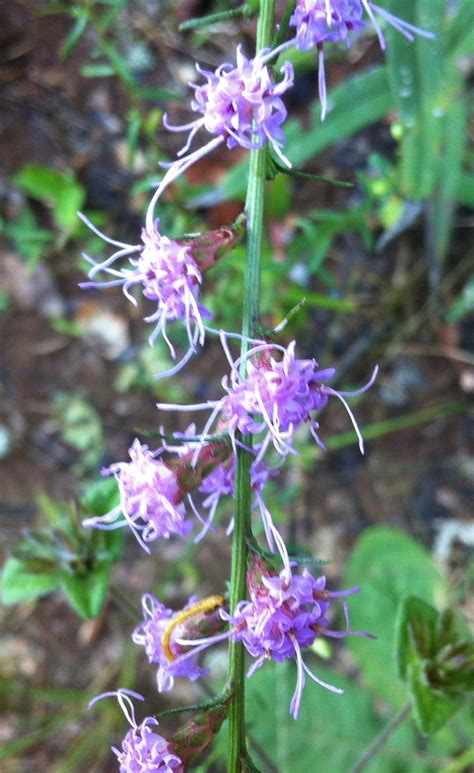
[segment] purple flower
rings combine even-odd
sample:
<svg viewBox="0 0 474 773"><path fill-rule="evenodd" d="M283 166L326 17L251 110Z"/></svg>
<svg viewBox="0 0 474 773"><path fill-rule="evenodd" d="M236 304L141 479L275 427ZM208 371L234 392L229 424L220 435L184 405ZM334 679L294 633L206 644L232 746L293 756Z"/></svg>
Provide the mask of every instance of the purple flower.
<svg viewBox="0 0 474 773"><path fill-rule="evenodd" d="M271 53L267 50L259 52L255 58L249 60L238 46L236 54L236 65L228 63L221 64L214 72L203 69L196 64L197 71L208 81L204 85L190 84L194 89L194 98L191 104L192 109L201 115L197 119L183 126L170 126L165 115L164 120L165 126L172 131L190 131L187 142L178 155L187 154L196 133L202 128L218 138L218 144L225 142L229 148L240 146L249 150L262 148L268 140L278 156L288 164L280 152L285 140L281 127L288 114L280 96L293 85L293 66L286 61L280 70L284 78L276 84L266 62ZM189 157L195 161L217 145L214 140Z"/></svg>
<svg viewBox="0 0 474 773"><path fill-rule="evenodd" d="M290 19L290 25L296 29L296 44L300 50L309 50L326 41L336 41L343 40L349 43L349 34L365 26L362 20L363 9L361 0L297 0L296 7Z"/></svg>
<svg viewBox="0 0 474 773"><path fill-rule="evenodd" d="M298 717L306 675L319 684L336 693L343 693L340 689L325 683L312 673L302 659L301 650L311 646L317 637L323 635L340 639L350 634L370 636L362 632L350 630L347 603L343 602L346 627L343 631L335 631L329 628L328 612L332 598L349 596L359 592L359 587L335 593L326 590L326 580L324 576L314 578L306 568L299 574L293 573L289 578L284 571L277 575L269 574L260 561L255 581L252 571L249 577L250 601L240 601L233 616L221 613L233 627L232 638L237 641L242 641L250 655L256 659L248 673L250 677L268 658L280 662L288 658L296 658L297 668L297 685L291 702L290 711L294 718Z"/></svg>
<svg viewBox="0 0 474 773"><path fill-rule="evenodd" d="M187 646L180 643L183 638L190 639L190 620L194 629L203 621L204 617L196 598L192 596L182 612L177 614L163 605L151 594L144 594L142 601L144 620L134 631L132 635L133 642L144 647L150 663L159 665L157 676L158 691L162 692L172 690L175 677L184 677L193 681L208 674L207 670L200 668L197 664L197 657L200 651L210 645L229 637L229 633L208 637L204 646L197 646L190 651ZM217 628L222 628L222 619L219 617L212 621L206 618L206 633L213 622ZM193 636L188 643L193 645L202 643ZM183 621L178 623L178 619Z"/></svg>
<svg viewBox="0 0 474 773"><path fill-rule="evenodd" d="M131 727L123 740L121 749L111 747L120 764L120 773L159 773L183 773L184 767L182 760L173 751L169 742L155 732L158 722L153 716L146 717L141 723L137 724L134 707L130 696L144 701L144 697L131 690L120 689L115 692L104 693L96 697L89 705L90 707L103 698L112 696L116 697Z"/></svg>
<svg viewBox="0 0 474 773"><path fill-rule="evenodd" d="M384 36L376 18L376 13L386 21L409 40L413 42L415 34L428 38L435 38L433 34L412 25L393 15L369 0L297 0L296 7L289 23L297 31L294 40L282 45L278 50L285 50L289 45L296 44L299 49L305 51L314 47L319 51L319 91L322 107L322 120L326 116L327 102L324 57L324 42L344 41L349 47L351 34L361 29L366 24L362 19L365 10L376 31L382 50L386 47Z"/></svg>
<svg viewBox="0 0 474 773"><path fill-rule="evenodd" d="M263 496L263 489L269 479L278 475L278 469L269 467L263 459L256 459L252 464L250 469L251 479L251 486L254 497L252 507L259 510L264 528L265 534L270 549L273 553L277 547L284 565L284 570L287 577L291 575L290 563L285 542L274 524L272 516L265 503ZM235 496L236 489L235 480L237 465L237 458L235 454L230 460L216 468L204 481L198 490L202 493L208 495L203 502L203 507L209 510L209 515L199 535L195 538L195 542L200 541L210 528L212 524L216 510L221 498L228 495ZM234 519L232 519L226 531L227 535L233 531ZM251 451L258 454L258 445ZM193 508L198 518L198 514L193 502Z"/></svg>
<svg viewBox="0 0 474 773"><path fill-rule="evenodd" d="M130 291L137 286L142 286L143 296L156 305L156 311L144 319L149 323L155 323L155 327L149 339L152 344L161 333L169 347L171 354L175 359L175 351L167 336L166 327L168 321L183 320L186 328L190 348L181 363L165 375L170 375L182 366L195 350L198 342L203 345L205 336L203 318L210 319L213 315L199 303L199 292L202 281L202 273L193 257L191 246L161 235L158 229L159 221L147 218L147 227L142 230L142 243L138 245L129 245L112 240L97 230L84 215L80 214L81 219L96 233L109 243L119 248L114 254L101 263L97 263L87 255L84 256L93 266L88 275L91 280L101 271L113 277L112 281L100 282L91 281L80 284L84 288L96 288L121 286L126 297L135 305L138 303ZM112 268L113 264L121 258L127 258L128 265L119 269Z"/></svg>
<svg viewBox="0 0 474 773"><path fill-rule="evenodd" d="M235 451L232 456L219 465L209 474L205 478L197 490L205 496L202 505L208 512L207 518L203 520L190 493L187 499L198 520L202 523L203 528L194 539L196 543L202 540L212 526L216 511L223 496L235 496L236 487L235 480L237 465L237 457ZM285 543L274 524L271 514L266 506L263 496L263 490L268 480L275 477L279 474L277 467L271 467L259 456L260 445L256 444L250 451L258 456L251 465L251 486L254 497L253 502L253 508L259 510L270 550L274 552L276 546L283 561L287 574L291 574L289 559ZM195 453L195 445L185 441L189 438L196 437L196 428L193 422L184 433L175 434L176 439L184 441L179 445L164 443L165 449L182 457L190 453ZM233 518L226 530L226 534L232 533L234 522ZM203 448L201 442L198 447Z"/></svg>
<svg viewBox="0 0 474 773"><path fill-rule="evenodd" d="M171 126L165 113L163 123L168 130L176 132L189 131L188 139L178 154L178 159L168 164L161 163L162 167L169 167L157 188L150 202L147 213L146 227L149 231L154 218L154 210L165 189L191 166L224 143L230 148L240 146L248 150L261 149L267 141L285 165L292 166L282 153L285 138L281 127L287 117L287 111L281 98L285 91L293 85L294 72L291 63L285 62L281 68L282 80L276 84L267 63L273 56L273 52L267 49L261 51L252 59L246 58L239 46L236 53L236 64L223 63L214 72L205 70L196 65L197 72L207 80L206 84L190 84L194 91L194 98L191 103L191 108L200 115L194 120L182 126ZM192 152L188 153L195 136L202 128L214 137L203 146Z"/></svg>
<svg viewBox="0 0 474 773"><path fill-rule="evenodd" d="M227 394L219 400L188 406L158 403L159 409L186 410L212 410L202 434L202 444L208 439L208 433L219 415L234 444L236 431L263 437L255 462L260 462L271 443L280 456L297 453L293 446L293 439L296 431L301 424L308 421L314 438L320 446L324 447L317 433L318 425L310 416L312 411L323 409L331 396L335 396L344 404L358 437L360 450L363 454L363 440L355 419L344 397L359 395L371 387L379 370L376 367L368 383L360 389L352 392L337 391L325 383L334 376L334 369L319 370L315 359L296 359L295 354L295 341L286 348L275 344L260 344L250 349L245 356L247 367L247 376L242 376L240 372L242 357L232 362L226 349L231 365L230 376L223 379L222 384ZM196 459L200 447L196 451Z"/></svg>
<svg viewBox="0 0 474 773"><path fill-rule="evenodd" d="M192 529L192 522L185 519L185 509L175 473L160 460L154 457L161 451L153 453L136 438L129 450L130 462L118 462L102 470L103 475L114 475L118 483L121 501L119 505L103 516L85 519L82 526L106 529L114 529L128 524L137 539L147 552L151 552L146 543L152 542L161 537L168 539L173 533L186 537Z"/></svg>
<svg viewBox="0 0 474 773"><path fill-rule="evenodd" d="M157 676L158 689L161 693L173 689L175 677L185 677L193 681L209 673L197 666L195 657L186 659L181 662L179 657L185 650L174 643L174 639L182 633L182 627L178 626L174 631L169 647L175 659L170 661L163 648L162 640L165 632L174 614L172 610L167 608L162 604L151 594L145 594L142 598L142 607L144 618L143 622L133 631L132 638L134 643L144 646L148 659L150 663L159 665ZM191 598L185 609L193 605L195 599Z"/></svg>

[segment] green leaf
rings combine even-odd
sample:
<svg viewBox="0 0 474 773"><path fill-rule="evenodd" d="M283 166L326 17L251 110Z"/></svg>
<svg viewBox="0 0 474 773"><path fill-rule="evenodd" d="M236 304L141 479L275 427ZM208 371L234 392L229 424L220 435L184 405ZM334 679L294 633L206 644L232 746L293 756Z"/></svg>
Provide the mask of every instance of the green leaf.
<svg viewBox="0 0 474 773"><path fill-rule="evenodd" d="M86 28L89 20L87 14L78 17L60 48L60 58L64 59L68 57L72 50L79 40Z"/></svg>
<svg viewBox="0 0 474 773"><path fill-rule="evenodd" d="M426 671L429 663L418 660L409 664L407 673L415 720L420 731L426 735L430 735L438 731L463 705L463 697L459 695L448 695L444 692L439 690L433 690L429 682Z"/></svg>
<svg viewBox="0 0 474 773"><path fill-rule="evenodd" d="M450 78L449 87L445 93L445 98L449 100L449 106L442 120L441 155L433 198L429 211L431 236L434 260L441 262L449 246L457 197L460 188L465 144L464 138L467 138L467 121L466 96L462 91L463 83L461 76L455 70Z"/></svg>
<svg viewBox="0 0 474 773"><path fill-rule="evenodd" d="M298 302L303 295L306 300L308 307L321 308L328 310L351 314L357 312L357 306L355 302L349 299L333 297L321 293L317 293L298 286L291 285L285 293L285 299L290 305Z"/></svg>
<svg viewBox="0 0 474 773"><path fill-rule="evenodd" d="M128 89L134 90L136 88L137 84L135 79L125 63L124 56L114 48L108 46L104 53L111 63L114 73Z"/></svg>
<svg viewBox="0 0 474 773"><path fill-rule="evenodd" d="M182 93L168 89L153 87L140 87L135 90L135 95L139 98L146 101L160 102L177 101L183 101L184 97Z"/></svg>
<svg viewBox="0 0 474 773"><path fill-rule="evenodd" d="M396 621L396 649L395 653L400 677L405 680L410 664L419 660L429 660L435 653L436 638L439 615L437 610L423 600L412 595L403 599L400 604Z"/></svg>
<svg viewBox="0 0 474 773"><path fill-rule="evenodd" d="M59 228L68 231L72 231L79 226L79 221L77 215L77 211L81 209L85 200L85 191L82 186L71 181L64 185L60 195L56 200L53 211L54 218Z"/></svg>
<svg viewBox="0 0 474 773"><path fill-rule="evenodd" d="M83 77L92 78L98 78L114 76L115 74L114 68L109 64L91 64L89 65L85 65L80 69L80 73Z"/></svg>
<svg viewBox="0 0 474 773"><path fill-rule="evenodd" d="M474 174L470 174L466 172L461 174L458 181L457 196L458 202L470 208L474 209Z"/></svg>
<svg viewBox="0 0 474 773"><path fill-rule="evenodd" d="M297 131L292 128L288 132L288 139L285 151L294 165L298 167L324 150L379 120L389 112L393 104L388 85L385 67L378 67L350 77L328 94L328 113L324 122L320 121L320 107L319 100L314 101L311 108L311 124L308 130L298 125Z"/></svg>
<svg viewBox="0 0 474 773"><path fill-rule="evenodd" d="M33 198L41 200L51 199L56 200L62 193L64 186L64 174L53 169L38 165L24 165L12 179L13 184L25 193Z"/></svg>
<svg viewBox="0 0 474 773"><path fill-rule="evenodd" d="M61 172L45 167L37 165L26 165L13 177L13 183L31 197L47 203L52 207L54 219L61 230L70 231L79 226L79 222L77 218L77 210L81 208L85 200L86 193L82 185L75 180L74 175L70 172Z"/></svg>
<svg viewBox="0 0 474 773"><path fill-rule="evenodd" d="M291 193L289 179L283 175L277 175L268 185L268 195L266 199L266 215L269 219L282 220L290 209L291 201Z"/></svg>
<svg viewBox="0 0 474 773"><path fill-rule="evenodd" d="M1 596L4 604L11 604L32 601L53 591L59 586L59 574L54 570L48 573L32 573L23 562L14 558L8 558L2 570L1 583Z"/></svg>
<svg viewBox="0 0 474 773"><path fill-rule="evenodd" d="M437 625L436 642L439 650L449 644L454 644L458 643L462 640L467 641L472 635L471 630L466 620L461 614L450 608L449 608L440 613Z"/></svg>
<svg viewBox="0 0 474 773"><path fill-rule="evenodd" d="M431 604L437 601L442 605L446 597L446 581L426 550L406 534L387 527L373 527L364 532L356 545L346 570L345 586L361 585L361 593L350 599L351 616L354 627L373 633L378 637L376 641L368 641L359 637L349 637L347 644L357 660L364 679L374 692L398 708L405 704L407 699L406 687L398 678L394 656L396 615L400 600L410 593Z"/></svg>
<svg viewBox="0 0 474 773"><path fill-rule="evenodd" d="M474 48L474 5L471 0L460 0L458 6L446 33L446 46L452 59L456 62L459 58L471 55Z"/></svg>
<svg viewBox="0 0 474 773"><path fill-rule="evenodd" d="M63 572L61 576L61 585L62 589L72 606L81 617L88 619L96 617L101 610L108 590L110 578L111 564L104 562L86 574L82 575Z"/></svg>
<svg viewBox="0 0 474 773"><path fill-rule="evenodd" d="M312 770L335 773L349 771L362 753L385 724L377 715L366 691L336 671L320 665L319 661L305 652L305 662L318 677L328 683L344 689L344 695L336 695L307 679L302 702L301 713L296 723L290 716L289 709L296 682L296 669L292 662L274 663L269 661L246 682L247 710L247 725L250 738L256 742L255 752L250 742L252 757L260 768L267 769L257 750L262 749L279 772L306 773ZM408 723L398 728L385 747L383 753L366 769L371 773L399 773L404 770L426 770L425 766L407 768L405 763L416 765L414 747L414 733ZM225 760L226 729L217 738L217 750Z"/></svg>
<svg viewBox="0 0 474 773"><path fill-rule="evenodd" d="M140 111L134 109L130 111L129 115L127 117L128 126L127 127L127 137L128 157L127 161L129 166L133 166L134 161L138 146L140 134L142 128L143 120Z"/></svg>
<svg viewBox="0 0 474 773"><path fill-rule="evenodd" d="M197 29L201 27L216 24L231 19L248 15L250 14L247 4L244 4L235 9L231 9L199 17L186 20L179 25L179 31L184 31Z"/></svg>
<svg viewBox="0 0 474 773"><path fill-rule="evenodd" d="M394 103L399 110L402 132L400 144L401 160L401 179L402 191L407 198L417 201L426 199L432 194L438 176L443 128L442 118L448 108L446 103L443 42L443 24L445 5L443 0L396 0L396 4L392 1L391 8L396 15L411 23L435 33L437 39L431 40L418 36L410 43L396 30L391 27L387 28L387 63L389 82Z"/></svg>
<svg viewBox="0 0 474 773"><path fill-rule="evenodd" d="M49 530L54 529L62 530L65 520L64 506L51 498L45 492L39 492L36 498L36 502L41 514L48 524Z"/></svg>
<svg viewBox="0 0 474 773"><path fill-rule="evenodd" d="M26 260L28 267L31 271L35 268L40 259L48 252L49 247L54 241L55 237L52 232L38 227L36 219L29 207L25 206L13 222L7 222L4 227L4 231L8 238L12 239L19 254Z"/></svg>
<svg viewBox="0 0 474 773"><path fill-rule="evenodd" d="M81 506L92 515L102 516L109 512L112 508L119 504L120 498L117 482L114 477L109 477L97 481L89 485L86 492L81 499Z"/></svg>

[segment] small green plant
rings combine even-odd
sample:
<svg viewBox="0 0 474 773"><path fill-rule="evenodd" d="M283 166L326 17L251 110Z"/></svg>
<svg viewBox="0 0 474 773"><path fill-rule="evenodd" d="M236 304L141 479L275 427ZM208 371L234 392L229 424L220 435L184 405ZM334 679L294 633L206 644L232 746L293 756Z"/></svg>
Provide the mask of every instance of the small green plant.
<svg viewBox="0 0 474 773"><path fill-rule="evenodd" d="M122 533L116 532L84 530L80 525L84 517L102 515L119 502L118 491L114 480L108 480L92 485L78 505L65 505L56 503L44 495L37 498L40 511L40 526L26 531L23 537L12 550L3 568L1 578L1 596L4 604L29 603L60 588L74 609L82 618L95 618L102 608L109 588L111 567L121 557L124 542Z"/></svg>
<svg viewBox="0 0 474 773"><path fill-rule="evenodd" d="M50 227L40 226L38 216L27 201L15 219L6 219L0 223L0 231L12 242L16 252L24 259L28 267L32 272L40 260L44 260L47 256L62 249L70 239L77 235L80 228L77 219L77 211L85 202L85 189L77 180L73 171L60 171L40 165L23 165L10 180L12 185L26 195L27 198L42 204L50 214Z"/></svg>

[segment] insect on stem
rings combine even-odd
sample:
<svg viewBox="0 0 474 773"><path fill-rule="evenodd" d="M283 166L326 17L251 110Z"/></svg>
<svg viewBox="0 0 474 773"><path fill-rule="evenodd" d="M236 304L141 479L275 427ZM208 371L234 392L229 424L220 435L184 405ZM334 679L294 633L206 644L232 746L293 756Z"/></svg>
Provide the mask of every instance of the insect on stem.
<svg viewBox="0 0 474 773"><path fill-rule="evenodd" d="M171 635L178 625L199 614L209 612L225 604L225 600L223 596L217 595L212 595L199 601L178 613L171 619L169 624L163 633L162 642L162 648L170 664L176 660L176 656L172 651L170 646L171 642Z"/></svg>

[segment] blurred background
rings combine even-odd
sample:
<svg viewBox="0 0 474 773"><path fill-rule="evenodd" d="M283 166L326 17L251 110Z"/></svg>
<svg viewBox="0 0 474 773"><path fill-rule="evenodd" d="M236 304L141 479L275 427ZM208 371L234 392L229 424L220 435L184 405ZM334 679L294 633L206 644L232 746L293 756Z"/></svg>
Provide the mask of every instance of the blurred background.
<svg viewBox="0 0 474 773"><path fill-rule="evenodd" d="M153 375L170 364L166 346L149 347L145 300L135 309L119 290L79 290L88 270L81 253L106 257L106 246L75 215L80 209L112 238L136 244L153 184L162 176L157 162L172 159L185 140L161 126L165 109L173 124L189 121L189 88L196 60L209 69L232 59L236 45L254 51L256 22L249 14L189 30L188 20L239 6L224 2L129 0L5 0L0 5L0 548L4 561L0 673L0 769L7 771L109 771L118 768L109 745L118 744L128 728L116 702L104 703L87 713L87 701L103 690L134 686L148 698L147 713L201 700L225 679L226 654L217 650L206 657L214 675L204 686L179 682L172 696L156 696L154 670L129 639L142 592L151 591L176 610L193 594L222 593L228 576L229 550L222 532L232 514L232 503L220 509L217 528L198 546L173 540L156 546L150 559L128 534L82 534L80 518L106 512L115 501L115 487L98 483L100 467L125 458L132 439L160 429L185 429L192 416L157 413L156 401L193 402L216 398L226 367L218 341L212 341L175 379L156 382ZM314 668L320 677L347 689L344 699L308 684L299 723L287 716L295 675L292 668L266 666L249 684L249 731L255 758L264 772L313 770L315 753L323 771L345 772L408 696L392 660L395 619L399 600L409 591L439 607L453 607L472 620L473 476L473 417L468 404L474 390L473 169L469 91L473 60L474 7L471 0L390 0L384 7L438 34L435 42L418 40L412 45L390 30L386 58L369 27L351 48L327 47L328 117L320 123L315 55L291 52L298 78L287 100L286 153L296 169L329 181L277 173L269 185L261 306L263 325L272 329L305 297L280 336L284 344L297 337L299 354L337 368L337 387L350 390L366 382L376 362L381 367L376 386L352 403L367 444L362 458L343 406L330 404L319 421L326 453L302 436L300 459L289 458L282 481L273 483L266 502L293 548L321 558L332 587L360 583L364 593L350 601L353 625L378 634L377 644L357 640L316 648ZM247 159L242 151L220 151L194 167L168 191L160 209L161 231L175 237L232 223L243 209ZM468 708L460 703L447 723L427 739L408 720L367 769L371 771L467 771L474 760ZM244 246L238 246L205 276L204 303L214 312L216 328L240 329ZM225 770L225 745L221 736L200 770ZM162 721L163 734L177 725L175 718Z"/></svg>

